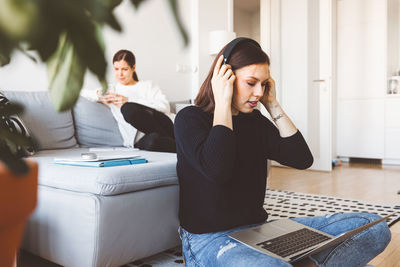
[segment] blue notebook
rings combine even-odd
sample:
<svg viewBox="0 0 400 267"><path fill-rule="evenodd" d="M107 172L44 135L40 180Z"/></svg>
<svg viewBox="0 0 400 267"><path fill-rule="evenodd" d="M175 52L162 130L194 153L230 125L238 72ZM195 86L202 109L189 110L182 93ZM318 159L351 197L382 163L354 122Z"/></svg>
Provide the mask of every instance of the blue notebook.
<svg viewBox="0 0 400 267"><path fill-rule="evenodd" d="M89 161L82 161L76 160L78 161L66 160L59 160L55 159L54 162L55 164L62 165L82 166L89 167L105 167L120 166L127 165L140 164L147 163L147 160L144 158L139 158L134 158L119 159L109 160Z"/></svg>

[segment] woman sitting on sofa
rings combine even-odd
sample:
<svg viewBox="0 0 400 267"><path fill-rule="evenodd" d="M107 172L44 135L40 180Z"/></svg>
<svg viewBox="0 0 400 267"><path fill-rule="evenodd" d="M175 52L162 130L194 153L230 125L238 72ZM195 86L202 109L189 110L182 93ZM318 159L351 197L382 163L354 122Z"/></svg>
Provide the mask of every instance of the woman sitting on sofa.
<svg viewBox="0 0 400 267"><path fill-rule="evenodd" d="M173 125L173 115L170 111L168 100L161 90L150 81L139 81L136 71L135 58L134 54L128 50L120 50L113 56L113 62L114 72L117 83L114 90L109 90L104 96L100 90L97 91L98 101L110 106L111 110L116 118L123 138L126 146L133 146L140 149L153 151L170 152L176 152Z"/></svg>

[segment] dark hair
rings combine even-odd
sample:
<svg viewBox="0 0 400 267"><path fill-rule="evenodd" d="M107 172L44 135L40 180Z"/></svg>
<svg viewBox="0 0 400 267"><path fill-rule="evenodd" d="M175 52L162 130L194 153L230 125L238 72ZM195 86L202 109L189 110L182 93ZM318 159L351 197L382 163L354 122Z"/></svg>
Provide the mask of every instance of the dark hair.
<svg viewBox="0 0 400 267"><path fill-rule="evenodd" d="M113 63L117 61L121 61L122 60L126 61L131 68L135 65L136 61L134 54L131 51L127 50L120 50L114 54L113 59ZM139 81L138 78L136 71L135 69L132 76L135 81Z"/></svg>
<svg viewBox="0 0 400 267"><path fill-rule="evenodd" d="M232 66L232 72L243 67L254 64L263 63L270 65L270 61L268 55L259 47L255 44L251 42L247 41L242 41L237 44L232 51L229 60L228 64ZM218 59L223 53L227 46L227 44L218 54L215 59L206 78L203 83L195 100L195 105L201 108L206 112L211 113L214 111L215 105L211 82L212 77L214 68Z"/></svg>

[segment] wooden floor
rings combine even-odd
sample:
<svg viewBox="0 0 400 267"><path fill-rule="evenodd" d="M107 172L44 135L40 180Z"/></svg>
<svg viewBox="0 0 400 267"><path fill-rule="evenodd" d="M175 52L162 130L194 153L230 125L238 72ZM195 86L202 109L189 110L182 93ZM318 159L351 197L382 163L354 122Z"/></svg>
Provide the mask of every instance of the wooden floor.
<svg viewBox="0 0 400 267"><path fill-rule="evenodd" d="M387 166L364 164L350 164L346 163L341 166L335 167L332 172L302 171L281 167L272 167L270 173L268 180L268 188L277 189L316 194L328 195L332 196L365 200L383 203L389 203L400 204L400 195L396 193L400 188L400 166ZM384 252L369 263L378 267L400 267L400 221L391 227L392 236L392 240Z"/></svg>
<svg viewBox="0 0 400 267"><path fill-rule="evenodd" d="M386 166L362 164L343 164L343 166L335 167L332 172L302 171L279 167L272 167L270 173L268 180L268 187L270 188L300 192L318 194L372 201L383 203L391 203L400 204L400 197L397 193L400 188L400 166ZM400 267L400 221L391 227L392 235L392 240L387 249L370 263L378 267ZM32 255L26 253L22 253L19 258L18 267L54 267L59 266L52 264Z"/></svg>

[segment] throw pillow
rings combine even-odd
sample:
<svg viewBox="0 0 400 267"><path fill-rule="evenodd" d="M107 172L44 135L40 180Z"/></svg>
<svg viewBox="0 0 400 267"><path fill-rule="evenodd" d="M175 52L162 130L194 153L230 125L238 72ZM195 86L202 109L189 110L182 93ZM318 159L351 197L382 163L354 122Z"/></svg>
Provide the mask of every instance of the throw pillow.
<svg viewBox="0 0 400 267"><path fill-rule="evenodd" d="M73 116L75 128L75 135L78 142L82 147L119 147L123 146L123 140L119 130L118 125L109 108L103 104L91 101L83 97L80 97L73 109Z"/></svg>

